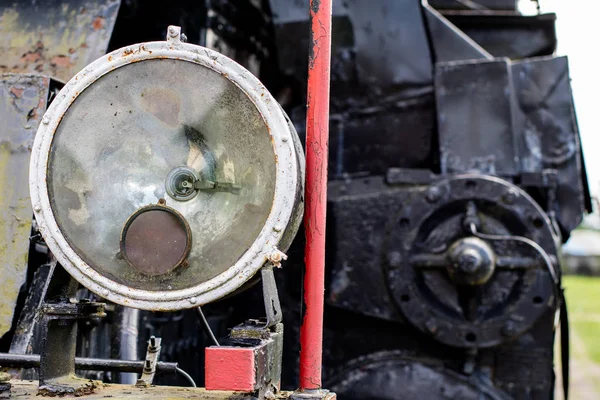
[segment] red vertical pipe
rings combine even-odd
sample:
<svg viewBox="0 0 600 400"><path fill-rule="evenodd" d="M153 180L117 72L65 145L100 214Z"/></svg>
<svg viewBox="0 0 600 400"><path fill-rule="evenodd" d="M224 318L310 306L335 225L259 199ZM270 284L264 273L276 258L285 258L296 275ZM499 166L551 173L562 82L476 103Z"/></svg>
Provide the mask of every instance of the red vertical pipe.
<svg viewBox="0 0 600 400"><path fill-rule="evenodd" d="M306 168L305 215L304 220L306 237L305 258L306 268L304 282L304 302L306 309L300 335L301 348L300 357L300 390L320 389L321 385L324 291L325 245L328 155L331 33L332 0L310 0L310 25L308 86L307 101L306 138Z"/></svg>

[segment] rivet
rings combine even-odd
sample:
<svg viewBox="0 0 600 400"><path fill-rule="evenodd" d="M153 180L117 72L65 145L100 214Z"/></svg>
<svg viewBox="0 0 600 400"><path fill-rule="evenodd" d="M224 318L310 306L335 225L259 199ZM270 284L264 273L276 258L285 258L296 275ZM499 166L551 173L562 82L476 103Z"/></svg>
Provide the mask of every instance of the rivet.
<svg viewBox="0 0 600 400"><path fill-rule="evenodd" d="M109 295L109 291L108 289L104 289L102 292L103 296L107 296Z"/></svg>
<svg viewBox="0 0 600 400"><path fill-rule="evenodd" d="M195 297L191 297L189 300L189 301L191 304L195 304L196 303L196 299Z"/></svg>
<svg viewBox="0 0 600 400"><path fill-rule="evenodd" d="M45 124L49 124L50 120L48 116L44 116L42 120L42 123Z"/></svg>
<svg viewBox="0 0 600 400"><path fill-rule="evenodd" d="M514 189L510 189L507 193L505 193L503 197L503 201L507 204L510 205L514 204L518 196L518 191L517 193Z"/></svg>
<svg viewBox="0 0 600 400"><path fill-rule="evenodd" d="M287 137L283 137L282 140L283 142L287 142L288 141Z"/></svg>
<svg viewBox="0 0 600 400"><path fill-rule="evenodd" d="M274 231L279 232L283 229L281 225L278 224L274 226L273 229Z"/></svg>
<svg viewBox="0 0 600 400"><path fill-rule="evenodd" d="M433 203L437 202L441 198L442 194L441 190L437 187L435 186L431 186L433 187L430 187L428 191L427 190L426 198L428 202Z"/></svg>
<svg viewBox="0 0 600 400"><path fill-rule="evenodd" d="M39 212L41 211L41 205L37 204L34 207L34 211Z"/></svg>

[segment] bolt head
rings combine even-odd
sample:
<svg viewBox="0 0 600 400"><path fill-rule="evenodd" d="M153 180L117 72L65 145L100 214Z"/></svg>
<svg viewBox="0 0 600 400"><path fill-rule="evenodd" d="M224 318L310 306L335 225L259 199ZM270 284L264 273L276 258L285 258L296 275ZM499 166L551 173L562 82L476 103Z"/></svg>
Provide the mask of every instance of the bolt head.
<svg viewBox="0 0 600 400"><path fill-rule="evenodd" d="M426 196L427 201L431 203L435 203L435 202L439 201L442 195L442 192L440 188L436 186L433 186L428 189Z"/></svg>
<svg viewBox="0 0 600 400"><path fill-rule="evenodd" d="M177 37L178 33L176 28L172 26L168 29L169 36L173 38Z"/></svg>
<svg viewBox="0 0 600 400"><path fill-rule="evenodd" d="M391 268L400 268L402 265L402 256L400 252L396 251L389 252L388 259Z"/></svg>
<svg viewBox="0 0 600 400"><path fill-rule="evenodd" d="M436 335L434 334L438 333L438 326L435 320L434 319L430 319L426 321L425 326L426 328L430 333Z"/></svg>
<svg viewBox="0 0 600 400"><path fill-rule="evenodd" d="M514 189L510 189L507 193L505 193L503 197L503 201L507 204L512 205L516 200L518 196L518 194Z"/></svg>
<svg viewBox="0 0 600 400"><path fill-rule="evenodd" d="M458 261L459 269L464 272L468 273L472 273L478 270L481 265L482 260L481 256L477 252L473 251L469 251L469 249L462 253L459 257Z"/></svg>
<svg viewBox="0 0 600 400"><path fill-rule="evenodd" d="M282 258L282 256L280 252L276 251L274 252L272 252L269 258L270 258L271 261L276 263L281 262Z"/></svg>
<svg viewBox="0 0 600 400"><path fill-rule="evenodd" d="M511 321L508 321L503 327L501 331L501 335L508 337L514 336L517 332L517 327L515 323Z"/></svg>

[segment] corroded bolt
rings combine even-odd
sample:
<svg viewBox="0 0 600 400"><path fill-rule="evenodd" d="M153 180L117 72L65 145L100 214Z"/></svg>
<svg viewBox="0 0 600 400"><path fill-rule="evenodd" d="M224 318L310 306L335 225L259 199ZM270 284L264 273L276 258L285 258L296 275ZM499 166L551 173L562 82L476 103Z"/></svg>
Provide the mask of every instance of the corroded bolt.
<svg viewBox="0 0 600 400"><path fill-rule="evenodd" d="M270 260L275 263L278 263L282 261L282 256L280 252L276 251L270 254Z"/></svg>
<svg viewBox="0 0 600 400"><path fill-rule="evenodd" d="M427 201L431 203L434 203L438 201L441 197L442 193L440 189L436 186L433 186L428 189L426 196Z"/></svg>

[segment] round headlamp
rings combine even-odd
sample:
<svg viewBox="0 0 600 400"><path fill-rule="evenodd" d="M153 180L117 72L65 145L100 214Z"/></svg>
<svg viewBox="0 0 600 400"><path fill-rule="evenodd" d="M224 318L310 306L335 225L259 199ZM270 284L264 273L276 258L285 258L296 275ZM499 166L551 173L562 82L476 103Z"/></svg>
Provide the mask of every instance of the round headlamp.
<svg viewBox="0 0 600 400"><path fill-rule="evenodd" d="M54 100L43 118L34 143L30 172L31 198L40 230L52 252L68 272L84 286L115 303L148 310L173 310L198 306L226 296L241 287L271 258L280 259L296 232L301 221L304 157L296 132L275 99L251 73L230 59L210 49L181 42L178 27L170 27L167 41L132 45L106 55L88 66L69 81Z"/></svg>

